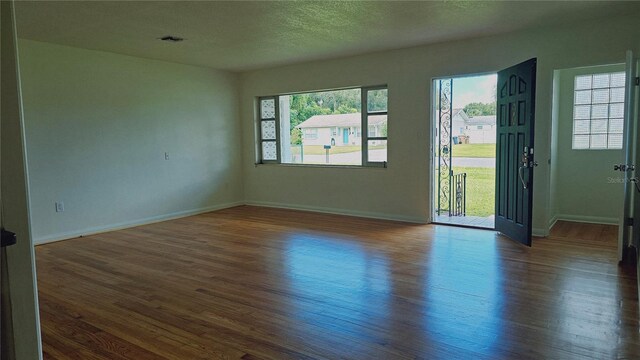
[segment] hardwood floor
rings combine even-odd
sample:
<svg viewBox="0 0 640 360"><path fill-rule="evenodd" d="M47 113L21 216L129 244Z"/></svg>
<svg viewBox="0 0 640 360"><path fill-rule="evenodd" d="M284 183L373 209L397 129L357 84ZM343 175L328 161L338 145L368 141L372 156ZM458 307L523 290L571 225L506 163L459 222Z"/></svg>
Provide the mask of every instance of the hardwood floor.
<svg viewBox="0 0 640 360"><path fill-rule="evenodd" d="M616 262L616 227L559 222L548 239L536 239L530 249L488 231L429 225L418 225L304 212L243 206L196 216L45 245L36 247L43 346L45 359L406 359L499 359L640 358L640 341L635 273L619 268Z"/></svg>

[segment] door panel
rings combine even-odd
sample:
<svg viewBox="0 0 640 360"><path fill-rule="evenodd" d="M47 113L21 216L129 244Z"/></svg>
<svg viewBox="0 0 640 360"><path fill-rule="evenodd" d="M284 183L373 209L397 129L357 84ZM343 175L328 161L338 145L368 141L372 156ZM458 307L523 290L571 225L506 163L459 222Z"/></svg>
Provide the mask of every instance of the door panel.
<svg viewBox="0 0 640 360"><path fill-rule="evenodd" d="M496 158L496 213L495 226L496 230L517 241L531 247L532 215L532 202L533 168L536 164L533 158L535 101L536 59L534 58L510 68L498 72L497 101L498 116Z"/></svg>

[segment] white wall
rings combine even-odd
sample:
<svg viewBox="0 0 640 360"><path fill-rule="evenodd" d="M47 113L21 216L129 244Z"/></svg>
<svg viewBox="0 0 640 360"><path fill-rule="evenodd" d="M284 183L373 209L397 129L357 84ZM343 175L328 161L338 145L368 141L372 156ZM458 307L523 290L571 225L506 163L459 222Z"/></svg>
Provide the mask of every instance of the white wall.
<svg viewBox="0 0 640 360"><path fill-rule="evenodd" d="M242 74L241 114L243 127L245 200L250 203L330 211L416 221L427 221L429 217L430 144L431 80L437 77L477 73L493 72L533 57L538 57L536 104L536 158L540 165L535 171L533 216L534 234L544 234L548 231L549 211L549 171L553 69L622 62L627 49L637 50L640 43L640 24L634 15L613 19L602 19L577 26L561 27L377 53L368 55L259 70ZM292 92L381 84L389 84L388 168L341 168L264 165L255 166L255 97Z"/></svg>
<svg viewBox="0 0 640 360"><path fill-rule="evenodd" d="M560 70L556 72L557 80L557 110L557 118L554 119L553 130L557 139L553 149L553 161L557 162L552 171L552 185L554 196L551 209L552 218L560 219L613 224L617 224L621 205L623 201L623 184L609 181L620 176L612 170L614 164L624 162L622 150L572 150L574 79L576 75L624 71L624 64L606 66L588 67Z"/></svg>
<svg viewBox="0 0 640 360"><path fill-rule="evenodd" d="M314 139L303 136L302 141L304 145L317 145L321 146L326 145L331 145L331 137L336 138L336 145L342 145L342 138L338 139L337 136L332 136L331 128L314 128L317 133L317 138ZM306 128L302 130L303 132L307 129L314 131L310 128Z"/></svg>
<svg viewBox="0 0 640 360"><path fill-rule="evenodd" d="M240 126L238 122L238 80L235 74L215 70L24 40L20 40L20 49L29 173L30 179L33 236L36 243L161 219L236 204L242 201ZM55 213L55 201L64 201L65 212ZM169 153L169 161L165 160L165 152Z"/></svg>
<svg viewBox="0 0 640 360"><path fill-rule="evenodd" d="M488 125L483 125L483 129L478 130L476 126L470 126L473 128L475 127L476 129L469 129L465 131L465 135L469 135L469 144L495 144L497 140L497 135L496 130L498 129L494 126Z"/></svg>
<svg viewBox="0 0 640 360"><path fill-rule="evenodd" d="M451 129L452 136L456 136L463 135L465 134L465 130L467 126L463 118L458 114L453 117Z"/></svg>

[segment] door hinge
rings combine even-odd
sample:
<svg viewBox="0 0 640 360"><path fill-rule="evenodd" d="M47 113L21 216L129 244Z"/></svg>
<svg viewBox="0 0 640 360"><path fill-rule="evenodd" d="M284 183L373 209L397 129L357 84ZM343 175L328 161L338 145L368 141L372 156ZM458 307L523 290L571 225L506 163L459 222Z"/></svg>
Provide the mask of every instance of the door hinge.
<svg viewBox="0 0 640 360"><path fill-rule="evenodd" d="M625 226L633 226L634 224L634 219L633 217L629 217L625 219Z"/></svg>
<svg viewBox="0 0 640 360"><path fill-rule="evenodd" d="M640 77L635 77L635 84L636 86L640 85Z"/></svg>

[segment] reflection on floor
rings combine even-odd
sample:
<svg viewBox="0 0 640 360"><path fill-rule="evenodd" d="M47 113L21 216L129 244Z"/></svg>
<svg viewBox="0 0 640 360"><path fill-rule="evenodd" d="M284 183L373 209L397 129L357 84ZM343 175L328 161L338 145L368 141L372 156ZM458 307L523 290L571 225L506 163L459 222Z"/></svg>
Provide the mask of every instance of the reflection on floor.
<svg viewBox="0 0 640 360"><path fill-rule="evenodd" d="M617 266L616 227L559 222L548 238L535 238L531 249L491 231L438 225L424 225L297 211L243 206L164 222L37 246L36 255L44 359L57 359L499 359L640 359L636 274Z"/></svg>
<svg viewBox="0 0 640 360"><path fill-rule="evenodd" d="M490 229L494 229L495 226L494 215L488 217L468 216L456 216L440 215L436 215L434 219L434 223L453 225L457 225L474 227Z"/></svg>

